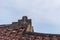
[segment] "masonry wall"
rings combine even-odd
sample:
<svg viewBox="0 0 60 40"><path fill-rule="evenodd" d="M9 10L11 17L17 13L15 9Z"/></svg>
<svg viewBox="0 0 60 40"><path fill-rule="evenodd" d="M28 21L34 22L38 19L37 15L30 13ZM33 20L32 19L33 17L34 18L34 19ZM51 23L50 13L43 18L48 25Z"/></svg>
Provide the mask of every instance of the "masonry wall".
<svg viewBox="0 0 60 40"><path fill-rule="evenodd" d="M29 19L25 16L23 16L21 20L18 20L18 22L13 22L12 24L6 25L0 25L0 40L60 40L60 34L50 34L42 33L38 33L34 32L31 21L31 19Z"/></svg>
<svg viewBox="0 0 60 40"><path fill-rule="evenodd" d="M0 29L0 40L20 40L20 39L22 36L24 29L9 29L4 28Z"/></svg>
<svg viewBox="0 0 60 40"><path fill-rule="evenodd" d="M60 36L55 34L44 34L38 33L40 34L36 33L28 32L29 33L25 33L22 37L21 39L26 40L60 40Z"/></svg>

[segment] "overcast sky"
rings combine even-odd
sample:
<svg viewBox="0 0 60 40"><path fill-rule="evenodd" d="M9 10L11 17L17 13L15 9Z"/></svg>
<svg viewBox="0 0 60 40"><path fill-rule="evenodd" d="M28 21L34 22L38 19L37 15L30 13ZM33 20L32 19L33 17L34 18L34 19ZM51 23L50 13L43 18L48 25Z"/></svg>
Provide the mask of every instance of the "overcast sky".
<svg viewBox="0 0 60 40"><path fill-rule="evenodd" d="M22 16L27 16L32 19L32 21L34 29L35 32L39 32L40 34L40 32L45 33L49 33L60 34L60 0L0 0L0 24L11 24L13 22L18 21L19 18L20 20Z"/></svg>

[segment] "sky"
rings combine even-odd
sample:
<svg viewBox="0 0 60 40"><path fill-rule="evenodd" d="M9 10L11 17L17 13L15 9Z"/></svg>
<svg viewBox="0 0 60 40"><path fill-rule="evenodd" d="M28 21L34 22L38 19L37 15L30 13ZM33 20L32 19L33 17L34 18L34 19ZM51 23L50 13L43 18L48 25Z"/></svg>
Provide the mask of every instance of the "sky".
<svg viewBox="0 0 60 40"><path fill-rule="evenodd" d="M32 19L32 24L34 28L35 33L36 32L43 33L49 33L56 34L60 34L60 30L59 32L60 28L60 0L0 0L0 24L12 24L10 23L18 21L19 18L20 20L22 16L28 16L28 18Z"/></svg>

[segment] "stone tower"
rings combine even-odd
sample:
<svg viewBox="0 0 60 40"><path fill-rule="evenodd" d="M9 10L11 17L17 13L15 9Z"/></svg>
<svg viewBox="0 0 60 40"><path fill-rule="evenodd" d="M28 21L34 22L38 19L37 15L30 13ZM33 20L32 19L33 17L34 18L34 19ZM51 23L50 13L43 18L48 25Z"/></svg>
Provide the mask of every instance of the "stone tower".
<svg viewBox="0 0 60 40"><path fill-rule="evenodd" d="M22 19L23 22L21 23L24 25L26 25L26 32L34 32L31 22L31 19L28 19L27 16L23 16Z"/></svg>

